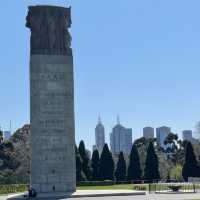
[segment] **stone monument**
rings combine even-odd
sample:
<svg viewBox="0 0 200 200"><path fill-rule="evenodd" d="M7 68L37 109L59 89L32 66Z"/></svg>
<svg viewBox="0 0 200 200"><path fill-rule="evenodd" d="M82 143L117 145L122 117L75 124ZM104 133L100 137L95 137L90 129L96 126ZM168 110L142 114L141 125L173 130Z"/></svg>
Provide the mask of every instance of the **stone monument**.
<svg viewBox="0 0 200 200"><path fill-rule="evenodd" d="M29 9L26 26L31 29L30 54L30 114L31 138L30 142L31 146L31 157L30 182L32 188L34 188L39 195L47 194L51 196L55 196L59 193L66 194L76 191L76 177L75 154L75 139L74 116L74 94L73 71L73 59L71 45L71 36L68 30L71 25L71 8L58 7L54 6L30 6Z"/></svg>

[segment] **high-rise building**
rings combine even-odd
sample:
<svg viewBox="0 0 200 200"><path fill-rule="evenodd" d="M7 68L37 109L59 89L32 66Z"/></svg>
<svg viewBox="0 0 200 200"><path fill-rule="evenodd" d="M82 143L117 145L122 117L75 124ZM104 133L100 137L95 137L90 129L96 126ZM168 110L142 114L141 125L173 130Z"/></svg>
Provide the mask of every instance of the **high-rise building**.
<svg viewBox="0 0 200 200"><path fill-rule="evenodd" d="M192 130L184 130L182 133L182 139L184 140L191 141L193 137L192 136Z"/></svg>
<svg viewBox="0 0 200 200"><path fill-rule="evenodd" d="M198 140L193 137L192 130L184 130L182 133L182 139L185 140L186 140L192 143L193 144L197 144L200 142Z"/></svg>
<svg viewBox="0 0 200 200"><path fill-rule="evenodd" d="M153 139L154 137L154 128L150 127L144 127L143 130L143 137L147 139Z"/></svg>
<svg viewBox="0 0 200 200"><path fill-rule="evenodd" d="M156 128L156 133L157 141L160 146L165 149L169 146L167 145L165 145L164 142L167 137L170 133L171 132L171 128L169 127L164 126Z"/></svg>
<svg viewBox="0 0 200 200"><path fill-rule="evenodd" d="M98 119L98 123L95 129L95 137L96 149L100 152L102 151L105 144L105 129L101 121L101 120L100 116Z"/></svg>
<svg viewBox="0 0 200 200"><path fill-rule="evenodd" d="M97 150L97 149L96 145L93 145L92 150L93 151Z"/></svg>
<svg viewBox="0 0 200 200"><path fill-rule="evenodd" d="M118 118L117 123L117 125L115 126L110 134L110 144L112 153L117 154L121 152L121 151L125 153L125 154L129 154L131 150L132 146L132 129L123 127L120 123Z"/></svg>
<svg viewBox="0 0 200 200"><path fill-rule="evenodd" d="M3 134L3 140L6 141L10 139L11 135L11 131L4 131Z"/></svg>

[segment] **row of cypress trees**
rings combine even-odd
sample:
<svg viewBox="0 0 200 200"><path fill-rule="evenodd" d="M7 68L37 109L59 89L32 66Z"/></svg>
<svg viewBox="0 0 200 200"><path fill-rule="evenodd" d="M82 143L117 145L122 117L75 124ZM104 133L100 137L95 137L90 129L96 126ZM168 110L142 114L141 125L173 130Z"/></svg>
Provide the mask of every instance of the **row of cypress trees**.
<svg viewBox="0 0 200 200"><path fill-rule="evenodd" d="M150 142L148 147L146 160L145 164L144 173L142 172L138 150L136 145L133 144L129 158L129 163L127 167L123 152L120 152L116 166L113 159L112 154L109 149L106 143L100 156L96 149L93 153L91 162L87 154L84 143L85 142L81 141L78 148L76 146L76 166L77 164L76 172L77 180L78 182L83 181L89 180L96 181L110 180L123 181L128 181L139 180L143 179L151 181L151 180L160 179L158 159L152 142Z"/></svg>
<svg viewBox="0 0 200 200"><path fill-rule="evenodd" d="M124 158L123 152L120 152L116 166L115 165L112 155L106 143L100 156L96 149L93 153L91 161L88 155L83 141L81 141L78 148L76 146L76 172L77 182L90 180L93 181L111 180L122 181L128 181L139 180L144 179L149 181L156 180L160 179L159 168L159 163L158 158L155 152L154 146L152 142L150 142L148 147L147 152L146 160L144 168L144 172L142 172L138 150L136 145L133 144L129 158L128 168L126 162ZM184 163L182 171L182 175L185 181L188 181L188 177L200 177L200 167L197 161L192 144L188 141L185 147L185 154Z"/></svg>

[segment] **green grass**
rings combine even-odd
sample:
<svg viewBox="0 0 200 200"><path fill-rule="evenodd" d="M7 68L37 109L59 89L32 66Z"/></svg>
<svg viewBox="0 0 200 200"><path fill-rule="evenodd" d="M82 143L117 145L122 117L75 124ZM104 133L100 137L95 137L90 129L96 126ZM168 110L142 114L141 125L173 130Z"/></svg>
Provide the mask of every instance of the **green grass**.
<svg viewBox="0 0 200 200"><path fill-rule="evenodd" d="M140 185L126 184L119 184L121 185L117 185L101 186L83 186L77 187L77 190L146 190L148 189L148 185L142 184L144 185Z"/></svg>
<svg viewBox="0 0 200 200"><path fill-rule="evenodd" d="M78 185L77 190L133 190L144 191L144 190L148 191L149 189L149 185L147 184L117 184L119 185L114 185L96 186L79 186ZM20 185L0 185L0 195L22 192L27 191L27 187L26 185L22 185L18 184ZM157 184L156 186L156 190L159 191L165 190L169 190L169 185L165 184ZM193 189L193 185L185 185L185 188L183 185L183 189L189 190ZM156 185L152 184L150 189L153 191L155 191L155 186ZM196 188L200 189L200 184L196 185Z"/></svg>
<svg viewBox="0 0 200 200"><path fill-rule="evenodd" d="M118 184L120 185L116 185L100 186L81 186L77 187L77 190L146 190L148 189L148 185L140 185L134 184L136 185L130 184ZM2 195L21 192L27 191L27 186L25 185L0 185L0 195Z"/></svg>
<svg viewBox="0 0 200 200"><path fill-rule="evenodd" d="M81 186L77 187L77 190L148 190L148 185L146 184L141 185L133 184L118 184L120 185L116 185L98 186ZM2 195L14 193L23 192L27 191L27 185L22 185L18 184L20 185L0 185L0 195Z"/></svg>
<svg viewBox="0 0 200 200"><path fill-rule="evenodd" d="M149 189L149 185L147 184L120 184L118 185L114 185L96 186L81 186L77 187L77 190L137 190L139 191L144 190L148 191ZM152 192L156 191L154 190L158 191L169 190L169 184L156 184L156 189L154 184L152 184L151 187ZM193 190L193 185L189 185L185 184L184 186L183 184L181 189L186 191L189 190ZM200 185L196 185L196 189L200 189ZM173 185L173 184L174 183L170 184Z"/></svg>

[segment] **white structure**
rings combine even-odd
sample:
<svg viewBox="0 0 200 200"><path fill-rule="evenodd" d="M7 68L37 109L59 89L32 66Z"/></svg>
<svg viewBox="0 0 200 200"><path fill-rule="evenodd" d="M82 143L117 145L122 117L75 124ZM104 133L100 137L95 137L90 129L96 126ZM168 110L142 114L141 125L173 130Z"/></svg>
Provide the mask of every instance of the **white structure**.
<svg viewBox="0 0 200 200"><path fill-rule="evenodd" d="M157 141L160 146L165 149L169 146L167 145L165 145L164 142L166 138L170 133L171 132L171 128L169 127L164 126L156 128L156 133Z"/></svg>
<svg viewBox="0 0 200 200"><path fill-rule="evenodd" d="M147 139L153 139L154 137L154 128L150 127L144 127L143 130L143 137L145 137Z"/></svg>
<svg viewBox="0 0 200 200"><path fill-rule="evenodd" d="M3 134L3 140L6 141L10 139L11 135L11 131L4 131Z"/></svg>
<svg viewBox="0 0 200 200"><path fill-rule="evenodd" d="M125 153L125 154L129 154L131 150L132 146L132 129L128 128L128 129L124 127L120 124L119 119L117 120L117 124L113 129L111 134L110 132L110 144L112 153L117 154L119 154L121 151Z"/></svg>
<svg viewBox="0 0 200 200"><path fill-rule="evenodd" d="M96 145L95 145L97 150L100 152L102 151L105 144L105 129L101 121L100 116L98 119L98 123L95 129L95 139Z"/></svg>

